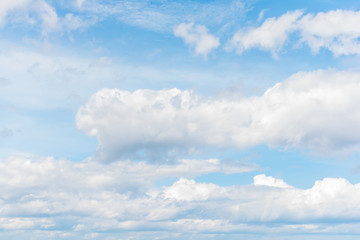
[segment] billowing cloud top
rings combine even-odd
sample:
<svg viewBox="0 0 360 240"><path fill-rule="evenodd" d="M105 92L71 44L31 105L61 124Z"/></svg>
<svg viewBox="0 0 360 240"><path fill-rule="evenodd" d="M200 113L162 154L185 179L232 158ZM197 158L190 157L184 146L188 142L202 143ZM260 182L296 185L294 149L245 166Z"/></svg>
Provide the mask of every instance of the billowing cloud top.
<svg viewBox="0 0 360 240"><path fill-rule="evenodd" d="M151 90L138 90L133 93L116 89L103 89L92 96L86 105L79 109L76 120L78 128L90 136L97 136L99 143L98 152L102 154L105 159L117 158L123 154L144 150L159 149L171 151L175 149L199 147L206 145L220 147L226 146L242 148L265 143L272 146L289 147L298 147L317 151L330 150L335 151L353 147L359 144L359 134L353 134L359 128L360 116L357 105L360 100L360 75L356 73L329 70L295 74L285 81L270 88L261 96L252 97L239 100L224 99L220 100L202 98L190 91L183 91L176 89L155 91Z"/></svg>

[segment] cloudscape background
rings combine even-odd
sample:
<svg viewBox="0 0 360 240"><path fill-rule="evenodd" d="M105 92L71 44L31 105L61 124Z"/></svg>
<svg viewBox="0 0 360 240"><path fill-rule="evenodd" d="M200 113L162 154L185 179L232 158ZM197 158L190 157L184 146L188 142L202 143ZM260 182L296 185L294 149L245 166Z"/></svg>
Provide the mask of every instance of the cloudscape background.
<svg viewBox="0 0 360 240"><path fill-rule="evenodd" d="M43 0L1 0L0 8L0 239L184 239L339 240L356 240L360 233L360 2L351 0L274 1L256 0L211 1Z"/></svg>

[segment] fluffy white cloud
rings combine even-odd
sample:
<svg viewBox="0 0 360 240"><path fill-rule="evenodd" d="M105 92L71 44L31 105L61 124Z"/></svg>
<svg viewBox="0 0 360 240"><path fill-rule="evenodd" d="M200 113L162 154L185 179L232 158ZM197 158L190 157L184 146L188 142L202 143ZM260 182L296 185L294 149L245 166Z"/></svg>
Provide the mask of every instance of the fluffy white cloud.
<svg viewBox="0 0 360 240"><path fill-rule="evenodd" d="M358 146L360 142L360 135L356 132L360 127L360 113L357 106L360 99L360 74L351 72L339 72L331 70L298 73L268 89L262 96L251 97L240 100L218 99L207 99L199 96L190 91L183 91L176 89L155 91L151 90L139 90L131 92L115 89L102 89L90 98L87 104L79 109L76 119L78 128L91 136L96 136L99 141L98 153L100 158L109 160L141 151L143 154L152 149L168 150L168 154L175 154L182 149L192 149L206 145L219 147L229 146L242 148L264 143L271 146L290 147L300 147L320 151L336 151Z"/></svg>
<svg viewBox="0 0 360 240"><path fill-rule="evenodd" d="M244 51L248 49L257 47L261 49L271 51L274 57L276 57L278 52L287 41L289 33L293 32L296 28L296 22L303 12L299 11L289 12L283 15L278 18L270 18L266 19L264 23L260 27L248 29L247 31L240 31L235 34L231 40L230 43L231 46L236 48L237 53L241 54Z"/></svg>
<svg viewBox="0 0 360 240"><path fill-rule="evenodd" d="M335 10L337 11L320 12L316 14L307 14L302 16L302 11L289 12L277 18L269 18L264 21L261 26L244 31L240 31L235 34L229 43L230 48L235 48L239 54L246 50L253 48L259 48L264 50L271 51L274 57L281 50L286 43L290 34L295 32L299 34L298 42L306 44L310 47L313 53L317 53L322 48L326 48L332 52L335 56L343 55L360 54L360 44L359 40L360 34L360 26L357 24L360 20L360 11L342 10Z"/></svg>
<svg viewBox="0 0 360 240"><path fill-rule="evenodd" d="M360 54L360 44L359 40L360 34L360 27L358 23L360 20L360 11L342 10L335 10L337 11L322 12L315 14L306 14L298 23L298 27L301 34L301 38L300 41L308 44L314 53L318 52L320 48L327 48L336 56L343 55Z"/></svg>
<svg viewBox="0 0 360 240"><path fill-rule="evenodd" d="M283 188L289 188L292 187L287 184L281 179L274 178L270 176L266 176L265 174L261 174L254 177L254 185L257 186L267 186Z"/></svg>
<svg viewBox="0 0 360 240"><path fill-rule="evenodd" d="M226 219L234 222L261 221L259 222L284 221L304 222L319 219L347 219L350 221L360 215L360 207L356 204L360 197L360 184L353 185L343 178L327 178L317 181L312 188L303 190L290 186L281 179L277 179L274 183L274 178L263 175L258 175L254 177L254 186L242 186L222 187L208 183L197 183L193 180L181 179L168 188L165 188L164 193L165 198L191 205L193 208L206 209L205 211L210 211L212 205L216 204L217 208L211 211L220 219ZM259 184L259 179L267 181Z"/></svg>
<svg viewBox="0 0 360 240"><path fill-rule="evenodd" d="M194 48L196 56L197 55L202 55L206 58L209 52L219 47L220 43L218 38L208 33L208 29L205 26L201 25L194 25L194 23L182 23L174 28L174 32L175 36L180 37L184 40L184 42Z"/></svg>
<svg viewBox="0 0 360 240"><path fill-rule="evenodd" d="M214 184L206 183L197 183L193 180L190 180L182 178L180 180L175 183L174 183L172 187L168 188L164 191L165 197L165 198L174 199L178 201L199 201L206 200L210 198L214 195L218 196L222 193L221 188Z"/></svg>
<svg viewBox="0 0 360 240"><path fill-rule="evenodd" d="M0 229L2 238L7 234L19 236L24 229L28 233L32 231L41 239L51 238L48 234L61 235L65 238L85 239L91 235L96 239L106 239L107 234L116 231L124 231L121 236L126 236L126 231L135 231L141 235L143 230L169 237L170 232L176 233L177 239L188 239L186 233L193 232L204 238L208 232L220 240L224 233L236 234L240 232L265 233L287 232L292 233L314 233L323 232L331 234L346 233L359 234L356 220L360 215L360 184L353 185L343 178L327 178L317 181L311 189L300 189L288 186L282 179L276 179L274 187L272 176L259 175L254 177L254 184L225 187L210 183L199 183L185 177L219 170L220 162L212 160L204 161L184 161L174 165L152 165L142 162L120 162L104 165L92 161L74 162L42 157L18 156L0 160ZM177 176L181 178L170 186L156 187L151 183L169 176ZM259 184L259 179L266 179L266 184ZM137 186L142 184L143 188L140 192ZM341 218L341 223L333 221ZM135 239L143 239L139 236Z"/></svg>
<svg viewBox="0 0 360 240"><path fill-rule="evenodd" d="M138 90L133 93L116 89L103 89L92 96L87 104L79 109L76 119L78 128L89 135L97 136L99 141L98 158L109 159L144 149L150 151L159 150L163 151L164 147L170 149L168 155L175 154L183 148L194 147L200 144L205 143L213 145L232 144L233 126L240 124L247 124L247 120L241 119L235 116L244 112L241 106L225 101L213 101L202 99L190 91L182 91L175 89L155 91L149 90Z"/></svg>

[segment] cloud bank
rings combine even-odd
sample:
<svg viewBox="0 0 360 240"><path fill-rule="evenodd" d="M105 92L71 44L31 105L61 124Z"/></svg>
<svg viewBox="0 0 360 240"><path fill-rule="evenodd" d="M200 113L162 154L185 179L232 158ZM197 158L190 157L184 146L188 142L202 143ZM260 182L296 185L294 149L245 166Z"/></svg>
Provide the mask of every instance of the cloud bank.
<svg viewBox="0 0 360 240"><path fill-rule="evenodd" d="M0 160L0 198L1 204L0 237L10 233L20 236L24 230L39 239L71 239L76 238L85 239L91 236L95 239L106 239L107 233L119 232L119 236L126 236L128 232L136 231L135 239L141 239L141 233L166 238L176 232L175 239L189 239L188 233L195 233L200 237L206 238L207 234L211 234L215 237L222 234L272 233L279 232L316 234L321 232L336 234L343 233L360 234L357 224L352 221L360 217L360 184L352 184L342 178L327 178L315 182L314 187L307 189L300 189L290 186L281 179L276 179L262 174L254 177L254 183L249 185L237 185L225 187L210 183L197 182L187 177L206 173L223 171L221 161L216 160L190 161L185 160L175 165L153 165L142 162L118 162L105 165L90 161L76 163L65 160L55 160L49 157L15 156ZM171 185L156 187L154 183L169 176L180 178ZM236 172L249 171L246 167L226 164Z"/></svg>
<svg viewBox="0 0 360 240"><path fill-rule="evenodd" d="M275 147L287 148L291 147L314 150L318 152L331 151L335 152L349 149L356 150L360 140L356 132L360 127L360 113L358 108L360 85L360 73L329 70L298 73L266 90L263 95L236 100L203 98L190 91L174 89L156 91L152 90L138 90L134 92L130 92L117 89L102 89L90 98L87 104L80 108L77 114L76 121L78 128L88 135L97 137L99 142L98 153L101 159L114 160L130 153L149 153L154 149L160 150L169 154L178 153L184 149L188 151L205 146L245 148L263 144Z"/></svg>

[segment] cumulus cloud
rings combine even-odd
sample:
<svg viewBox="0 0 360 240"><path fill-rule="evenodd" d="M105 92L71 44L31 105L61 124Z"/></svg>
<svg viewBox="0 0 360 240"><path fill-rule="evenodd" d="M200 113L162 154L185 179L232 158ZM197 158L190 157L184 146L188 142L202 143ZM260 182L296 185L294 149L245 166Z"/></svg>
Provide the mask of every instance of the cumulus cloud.
<svg viewBox="0 0 360 240"><path fill-rule="evenodd" d="M130 92L117 89L102 89L90 98L87 104L80 108L77 114L76 120L78 128L88 135L97 137L99 142L98 151L99 159L114 160L129 153L145 153L155 148L169 154L178 152L182 149L192 149L203 146L230 147L244 148L261 144L266 144L277 147L296 147L320 151L338 151L353 148L359 145L360 134L356 134L356 129L360 129L360 114L357 106L360 99L360 74L355 72L346 72L330 70L318 70L320 71L298 73L268 89L262 96L251 97L238 100L203 98L190 91L175 89L154 91L150 90L138 90L134 92Z"/></svg>
<svg viewBox="0 0 360 240"><path fill-rule="evenodd" d="M190 162L186 161L173 165L153 165L142 162L120 162L104 165L89 160L76 163L65 160L55 160L50 157L14 156L0 160L0 189L1 215L0 222L1 236L8 234L19 236L23 230L32 231L41 239L51 238L48 234L70 238L85 239L91 235L97 239L105 239L107 232L121 231L124 237L128 231L135 231L139 234L149 230L164 237L171 233L177 233L177 239L188 239L187 232L196 233L205 238L204 234L211 233L217 239L222 239L224 233L236 234L240 232L262 233L275 232L305 233L309 234L321 232L330 233L346 233L358 234L359 230L354 222L360 215L360 184L352 184L342 178L327 178L315 182L314 187L307 189L300 189L289 186L284 180L262 175L255 176L253 184L224 187L211 183L202 183L185 177L219 170L221 163L214 160ZM157 187L150 183L169 176L181 178L171 185ZM140 191L135 187L139 182L144 188ZM341 219L341 224L335 221L328 223L329 220ZM194 162L199 166L194 167Z"/></svg>
<svg viewBox="0 0 360 240"><path fill-rule="evenodd" d="M360 34L360 26L357 24L360 20L360 11L342 10L335 10L337 11L321 12L314 14L306 14L298 23L298 27L300 30L301 37L300 42L307 43L314 53L316 53L322 48L327 48L336 56L343 55L360 54L360 44L359 40Z"/></svg>
<svg viewBox="0 0 360 240"><path fill-rule="evenodd" d="M302 11L297 10L293 12L289 12L277 18L268 18L260 26L237 32L230 41L228 47L236 49L237 53L241 54L242 52L252 48L257 48L269 51L276 57L278 53L288 41L289 37L292 33L298 33L298 43L308 44L314 54L318 53L321 48L325 48L331 51L335 56L356 54L360 54L360 44L359 40L360 34L360 28L357 23L360 21L360 11L344 10L339 10L324 12L320 12L316 14L309 14L303 15Z"/></svg>
<svg viewBox="0 0 360 240"><path fill-rule="evenodd" d="M302 15L302 12L298 10L299 11L289 12L283 15L278 18L267 18L264 22L260 27L256 28L252 28L245 31L240 31L235 34L231 40L230 45L236 48L237 53L240 54L244 51L248 49L257 47L261 49L271 51L274 57L276 57L278 52L287 41L289 33L293 32L296 28L296 22L298 18Z"/></svg>
<svg viewBox="0 0 360 240"><path fill-rule="evenodd" d="M197 183L193 180L181 178L180 180L174 183L172 187L168 188L164 191L165 198L174 199L178 201L199 201L206 200L210 198L214 195L219 196L222 189L218 186L214 184L208 183Z"/></svg>
<svg viewBox="0 0 360 240"><path fill-rule="evenodd" d="M215 210L216 214L219 214L221 219L244 222L251 221L269 222L279 220L301 222L312 221L316 219L328 219L344 218L349 220L354 219L360 214L360 209L356 202L360 195L360 184L353 185L343 178L326 178L322 180L316 181L312 188L303 190L292 187L282 180L261 174L254 177L254 182L253 186L240 186L222 187L209 183L196 183L195 181L186 179L180 179L171 186L164 189L164 198L171 199L181 202L188 202L198 207L209 204L205 209L209 210L215 201L218 206L219 211Z"/></svg>
<svg viewBox="0 0 360 240"><path fill-rule="evenodd" d="M163 153L164 147L169 149L169 153L181 151L182 148L194 147L204 142L213 145L231 142L231 128L228 124L234 122L246 124L247 120L235 119L236 115L244 111L237 105L230 106L228 102L201 100L200 97L190 91L182 91L175 89L155 91L149 90L138 90L133 93L116 89L103 89L92 96L87 104L79 109L76 119L78 128L91 136L97 136L99 142L98 155L103 154L100 158L109 159L140 150L147 150L151 151L160 149Z"/></svg>
<svg viewBox="0 0 360 240"><path fill-rule="evenodd" d="M180 37L183 39L185 43L191 46L194 50L196 55L202 55L206 58L209 52L219 47L220 43L219 39L208 33L208 29L205 26L201 25L194 25L194 23L182 23L174 28L174 32L175 36Z"/></svg>
<svg viewBox="0 0 360 240"><path fill-rule="evenodd" d="M266 176L265 174L261 174L254 177L254 185L257 186L266 186L284 188L289 188L292 187L287 184L281 179L274 178L270 176Z"/></svg>

